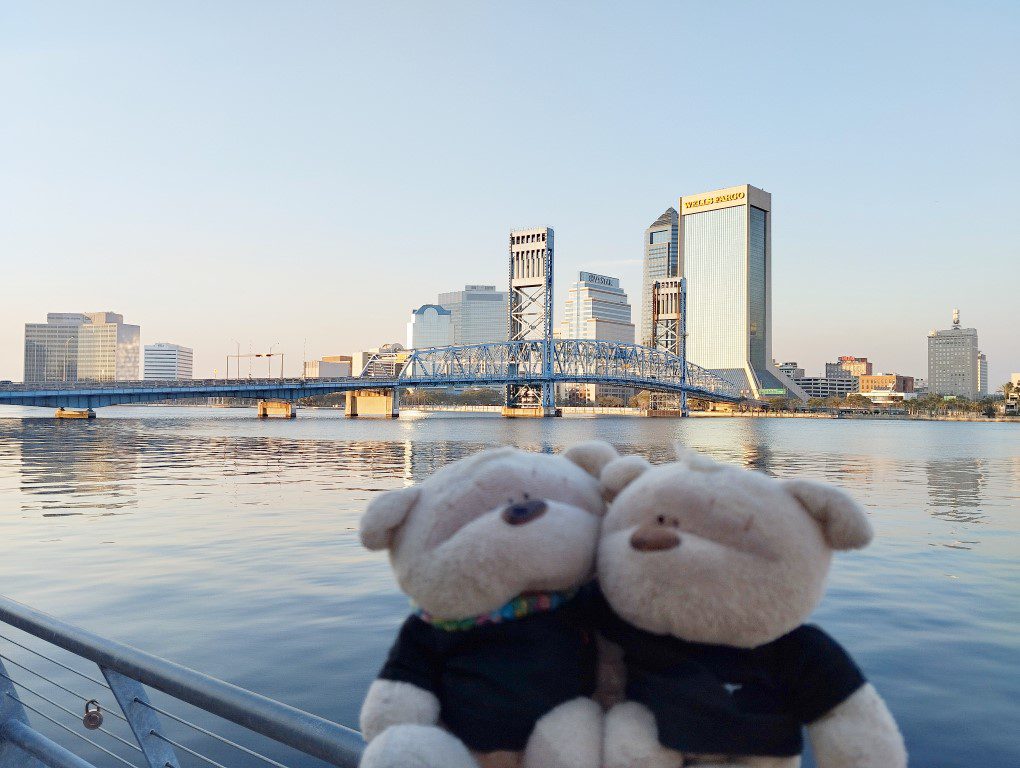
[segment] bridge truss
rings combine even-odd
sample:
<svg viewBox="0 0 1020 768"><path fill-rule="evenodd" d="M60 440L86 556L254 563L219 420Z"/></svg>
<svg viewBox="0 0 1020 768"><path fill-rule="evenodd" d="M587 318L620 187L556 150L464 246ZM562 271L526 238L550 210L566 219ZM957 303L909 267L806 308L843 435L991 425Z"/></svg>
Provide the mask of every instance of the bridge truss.
<svg viewBox="0 0 1020 768"><path fill-rule="evenodd" d="M268 379L53 383L44 385L0 384L0 404L73 408L96 408L110 405L212 397L294 400L310 396L349 391L459 386L512 386L545 389L561 383L615 384L658 392L676 392L711 401L734 403L744 398L735 386L728 381L669 352L631 344L593 340L561 339L533 339L458 347L443 347L396 353L377 353L368 361L360 377L317 379Z"/></svg>

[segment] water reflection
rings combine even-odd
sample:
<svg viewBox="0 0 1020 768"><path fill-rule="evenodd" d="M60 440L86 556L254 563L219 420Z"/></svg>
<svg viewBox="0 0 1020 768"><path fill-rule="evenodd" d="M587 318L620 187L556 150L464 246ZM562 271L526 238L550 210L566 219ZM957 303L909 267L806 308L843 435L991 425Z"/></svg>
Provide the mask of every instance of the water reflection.
<svg viewBox="0 0 1020 768"><path fill-rule="evenodd" d="M972 459L929 460L926 467L929 502L932 516L953 522L980 523L986 519L986 515L980 508L982 501L982 488L985 482L986 471L985 462Z"/></svg>
<svg viewBox="0 0 1020 768"><path fill-rule="evenodd" d="M0 437L20 462L22 492L36 498L23 502L22 509L61 510L43 513L47 516L82 514L81 510L97 507L107 510L115 510L136 505L137 497L134 482L138 469L140 447L134 434L121 430L95 429L93 423L80 424L54 420L45 424L26 427L27 422L16 422L13 430L5 430Z"/></svg>

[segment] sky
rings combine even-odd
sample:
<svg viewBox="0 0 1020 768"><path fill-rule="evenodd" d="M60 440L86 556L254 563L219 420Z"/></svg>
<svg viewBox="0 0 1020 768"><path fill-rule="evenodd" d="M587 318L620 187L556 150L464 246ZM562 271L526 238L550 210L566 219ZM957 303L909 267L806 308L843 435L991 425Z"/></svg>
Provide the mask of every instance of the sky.
<svg viewBox="0 0 1020 768"><path fill-rule="evenodd" d="M141 327L142 343L171 342L195 348L195 376L224 375L225 357L235 351L283 351L287 375L298 375L301 361L402 341L411 309L467 284L505 284L508 230L551 225L556 231L557 312L581 269L620 277L639 318L643 230L680 196L748 182L771 192L773 207L773 354L778 361L795 360L816 376L838 355L868 356L879 370L926 376L926 336L960 308L964 326L977 328L994 387L1020 368L1018 309L1020 126L1020 3L890 3L270 2L4 2L0 13L0 379L22 380L24 322L43 322L48 311L115 311Z"/></svg>

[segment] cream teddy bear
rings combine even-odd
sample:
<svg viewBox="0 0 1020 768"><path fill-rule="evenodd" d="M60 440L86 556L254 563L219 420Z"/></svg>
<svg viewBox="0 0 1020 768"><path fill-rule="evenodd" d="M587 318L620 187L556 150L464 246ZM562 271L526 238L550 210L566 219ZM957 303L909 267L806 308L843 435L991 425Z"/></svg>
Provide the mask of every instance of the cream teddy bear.
<svg viewBox="0 0 1020 768"><path fill-rule="evenodd" d="M594 576L594 556L604 504L597 475L604 464L618 455L608 443L592 442L575 446L558 456L506 448L489 449L442 468L420 484L384 494L372 502L361 520L361 542L371 550L387 549L398 584L414 603L415 611L404 623L378 679L371 685L361 711L361 729L368 743L361 768L466 768L470 767L595 768L601 761L602 710L589 698L595 687L595 645L575 607L574 593Z"/></svg>
<svg viewBox="0 0 1020 768"><path fill-rule="evenodd" d="M597 557L599 586L604 596L600 631L622 651L627 701L614 706L605 717L604 765L608 768L675 768L692 765L792 768L799 765L804 725L819 768L899 768L907 764L903 740L887 707L844 650L822 630L803 623L821 599L833 551L860 548L871 542L872 530L864 511L850 496L835 487L808 480L779 480L683 451L678 462L654 467L635 455L610 461L601 474L605 497L613 499L603 523Z"/></svg>

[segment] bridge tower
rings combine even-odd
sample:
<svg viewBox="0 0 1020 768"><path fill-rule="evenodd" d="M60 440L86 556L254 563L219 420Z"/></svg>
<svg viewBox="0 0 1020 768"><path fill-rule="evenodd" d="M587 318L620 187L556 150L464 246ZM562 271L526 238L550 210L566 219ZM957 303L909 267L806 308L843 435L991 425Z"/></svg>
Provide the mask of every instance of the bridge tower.
<svg viewBox="0 0 1020 768"><path fill-rule="evenodd" d="M651 307L651 347L677 355L683 360L682 374L686 380L686 279L681 277L674 277L657 280L652 284ZM679 394L651 393L649 403L649 411L664 414L674 414L678 411L683 417L688 415L686 390Z"/></svg>
<svg viewBox="0 0 1020 768"><path fill-rule="evenodd" d="M552 341L554 248L554 232L552 228L545 227L511 231L509 241L508 341L541 340L543 347L541 358L544 376L551 377L553 368ZM553 383L548 381L541 385L507 385L503 412L504 416L557 416Z"/></svg>

